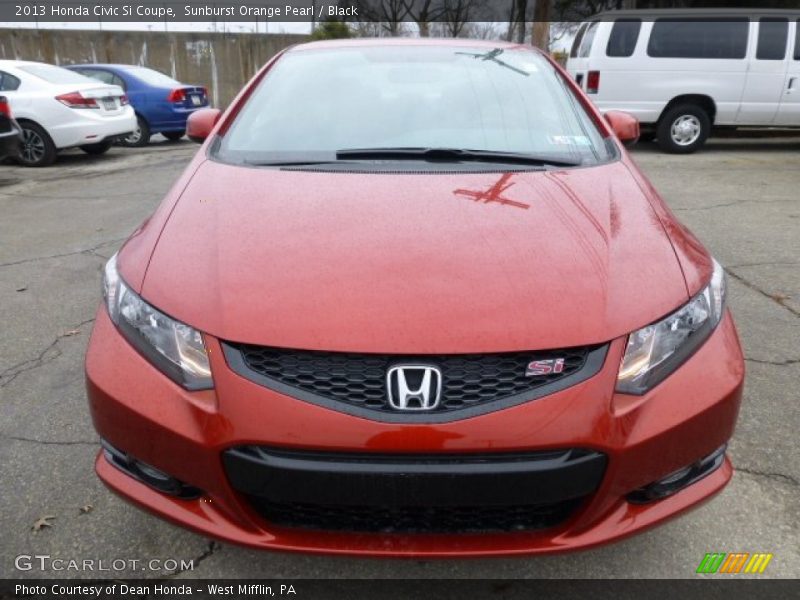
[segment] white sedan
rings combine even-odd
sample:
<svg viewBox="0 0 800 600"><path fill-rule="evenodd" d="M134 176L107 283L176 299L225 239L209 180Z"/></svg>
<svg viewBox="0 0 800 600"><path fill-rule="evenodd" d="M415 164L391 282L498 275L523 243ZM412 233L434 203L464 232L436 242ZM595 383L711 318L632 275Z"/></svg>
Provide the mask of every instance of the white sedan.
<svg viewBox="0 0 800 600"><path fill-rule="evenodd" d="M108 150L114 140L136 129L136 116L123 90L117 85L100 84L95 80L66 69L45 63L11 60L0 60L0 94L6 97L23 132L23 145L20 160L25 166L46 166L53 163L59 150L77 147L90 154L101 154Z"/></svg>

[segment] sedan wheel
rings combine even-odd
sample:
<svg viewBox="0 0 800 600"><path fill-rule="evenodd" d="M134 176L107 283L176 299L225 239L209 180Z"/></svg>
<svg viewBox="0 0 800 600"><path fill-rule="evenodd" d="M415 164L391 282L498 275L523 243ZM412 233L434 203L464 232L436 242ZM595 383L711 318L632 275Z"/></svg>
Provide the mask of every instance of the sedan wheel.
<svg viewBox="0 0 800 600"><path fill-rule="evenodd" d="M26 128L23 132L23 147L22 154L24 161L32 163L38 162L45 156L45 143L41 136L36 132Z"/></svg>
<svg viewBox="0 0 800 600"><path fill-rule="evenodd" d="M22 164L26 166L38 167L51 165L55 160L57 152L55 145L45 130L35 123L27 122L21 122L23 140L19 159Z"/></svg>
<svg viewBox="0 0 800 600"><path fill-rule="evenodd" d="M141 132L141 128L137 125L136 129L129 135L124 138L125 143L132 145L137 145L141 139L142 135Z"/></svg>
<svg viewBox="0 0 800 600"><path fill-rule="evenodd" d="M150 129L148 123L141 117L137 115L137 121L136 128L130 134L119 141L119 144L128 147L141 147L146 145L149 143L151 135Z"/></svg>

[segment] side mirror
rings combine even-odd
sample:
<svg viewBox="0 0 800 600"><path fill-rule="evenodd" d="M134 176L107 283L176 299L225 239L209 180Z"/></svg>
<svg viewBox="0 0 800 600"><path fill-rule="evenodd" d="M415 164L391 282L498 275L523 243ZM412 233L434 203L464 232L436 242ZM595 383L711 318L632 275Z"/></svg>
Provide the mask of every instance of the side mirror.
<svg viewBox="0 0 800 600"><path fill-rule="evenodd" d="M221 110L212 108L205 108L195 111L188 117L186 133L188 138L197 143L201 143L208 137L221 116Z"/></svg>
<svg viewBox="0 0 800 600"><path fill-rule="evenodd" d="M627 146L633 145L638 139L640 135L640 128L638 119L631 114L621 111L608 111L603 115L620 141Z"/></svg>

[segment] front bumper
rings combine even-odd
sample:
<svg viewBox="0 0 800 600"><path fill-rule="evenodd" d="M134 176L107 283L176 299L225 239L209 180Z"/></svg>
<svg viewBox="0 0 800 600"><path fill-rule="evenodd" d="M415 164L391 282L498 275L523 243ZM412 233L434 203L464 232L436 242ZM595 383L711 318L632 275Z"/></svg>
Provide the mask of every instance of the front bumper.
<svg viewBox="0 0 800 600"><path fill-rule="evenodd" d="M729 313L703 347L684 366L643 398L612 393L625 340L612 342L602 371L586 381L534 401L476 417L438 424L402 424L371 421L294 399L245 380L227 368L218 340L207 338L216 385L215 391L186 392L156 371L118 333L101 306L86 358L88 396L96 430L108 443L202 491L198 499L163 494L116 468L100 453L95 464L99 476L113 491L165 519L215 538L252 547L338 554L429 556L497 555L554 552L591 547L643 531L704 501L722 489L732 476L731 463L726 457L719 468L670 497L649 503L628 502L627 495L707 456L725 444L733 432L741 398L744 370L740 345ZM565 521L543 529L509 532L422 533L360 532L301 528L266 520L253 502L250 492L268 493L266 480L248 481L257 488L248 490L225 461L239 448L253 446L324 456L357 455L418 457L530 454L577 448L604 456L602 475L590 490L574 494L581 502ZM467 488L452 486L454 495Z"/></svg>

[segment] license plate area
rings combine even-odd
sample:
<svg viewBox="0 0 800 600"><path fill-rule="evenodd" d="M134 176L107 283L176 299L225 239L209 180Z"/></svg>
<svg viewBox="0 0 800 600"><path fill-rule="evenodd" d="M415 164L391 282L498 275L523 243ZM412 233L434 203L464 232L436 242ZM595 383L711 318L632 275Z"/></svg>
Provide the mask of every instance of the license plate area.
<svg viewBox="0 0 800 600"><path fill-rule="evenodd" d="M104 109L110 111L116 110L117 108L116 100L112 97L108 97L106 98L102 98L101 101Z"/></svg>
<svg viewBox="0 0 800 600"><path fill-rule="evenodd" d="M201 97L196 95L191 95L190 97L192 105L195 106L200 106L202 103Z"/></svg>

